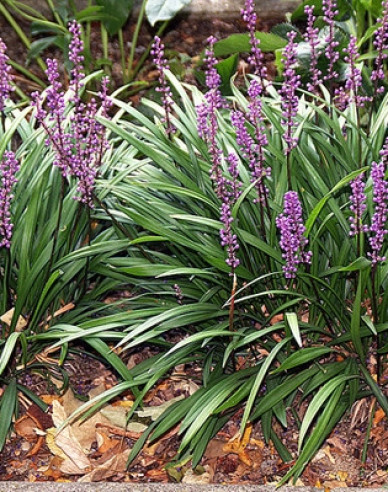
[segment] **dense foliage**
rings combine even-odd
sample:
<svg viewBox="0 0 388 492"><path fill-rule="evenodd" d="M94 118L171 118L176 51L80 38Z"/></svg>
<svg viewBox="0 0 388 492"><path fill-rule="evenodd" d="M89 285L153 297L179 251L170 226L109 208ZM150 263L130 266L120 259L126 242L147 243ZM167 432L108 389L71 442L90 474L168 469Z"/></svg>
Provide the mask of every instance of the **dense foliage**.
<svg viewBox="0 0 388 492"><path fill-rule="evenodd" d="M260 421L266 441L272 441L284 461L297 460L281 482L298 477L337 423L359 399L373 396L388 415L386 355L388 351L387 234L388 94L386 90L386 64L388 45L388 1L384 0L374 30L374 57L368 67L359 63L357 38L337 23L336 1L323 0L323 18L315 19L313 8L305 7L311 74L306 83L298 70L298 48L295 30L289 30L282 60L282 82L268 82L260 44L254 33L256 21L252 2L247 0L243 15L249 29L251 74L246 79L246 91L231 81L232 97L223 97L213 49L216 39L210 38L205 60L207 93L178 81L168 69L160 38L156 38L152 52L160 75L161 104L144 99L145 112L112 96L116 114L109 120L105 91L101 89L102 108L96 117L96 102L83 103L79 95L87 81L80 81L80 46L73 40L73 81L68 94L64 94L55 71L45 95L48 111L42 112L44 98L36 99L37 110L17 111L9 100L3 110L2 167L14 170L6 203L10 210L0 229L6 241L1 249L0 264L3 287L0 296L2 311L13 308L12 322L2 324L0 372L4 389L0 405L0 443L4 442L16 404L17 388L39 403L39 399L17 383L20 372L38 369L61 348L58 364L48 366L57 373L69 349L78 339L98 351L123 379L117 386L86 404L77 413L88 413L129 388L136 398L132 414L148 390L178 364L194 362L202 367L202 387L188 398L176 403L147 429L132 451L131 462L147 439L153 441L180 422L181 443L178 456L199 463L208 442L236 412L241 412L241 434L248 422ZM299 430L299 455L293 456L275 430L279 424L284 428L301 405L306 408ZM110 347L115 345L128 353L148 344L158 349L158 354L129 370ZM108 292L130 286L133 295L119 306L99 304ZM21 168L16 173L10 142L17 132L20 143L15 154ZM337 29L348 36L340 57L338 52ZM326 37L321 44L315 24L326 23ZM341 83L338 65L346 64L347 79ZM180 331L181 342L172 343L168 332ZM64 313L57 308L71 303L74 308ZM76 25L72 25L75 40L80 39ZM96 134L90 135L92 113ZM21 315L26 324L18 328ZM329 60L323 68L321 58Z"/></svg>

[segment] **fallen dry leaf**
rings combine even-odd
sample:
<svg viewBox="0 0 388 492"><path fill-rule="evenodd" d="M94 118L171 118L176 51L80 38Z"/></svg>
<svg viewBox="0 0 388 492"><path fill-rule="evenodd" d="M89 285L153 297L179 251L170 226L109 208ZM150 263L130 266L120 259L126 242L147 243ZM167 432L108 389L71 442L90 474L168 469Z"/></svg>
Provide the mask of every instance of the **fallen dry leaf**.
<svg viewBox="0 0 388 492"><path fill-rule="evenodd" d="M382 408L378 408L375 413L373 420L373 425L374 427L378 425L386 416L385 412Z"/></svg>
<svg viewBox="0 0 388 492"><path fill-rule="evenodd" d="M84 451L90 451L91 445L96 439L96 425L99 423L109 423L109 420L105 418L101 411L94 414L85 421L76 420L71 423L71 429L73 434L81 446ZM68 417L84 403L76 398L71 390L68 390L63 396L63 406L65 417L63 420Z"/></svg>
<svg viewBox="0 0 388 492"><path fill-rule="evenodd" d="M165 483L169 481L169 477L168 473L164 470L156 469L151 469L146 472L146 476L149 478L152 478L154 482L163 482Z"/></svg>
<svg viewBox="0 0 388 492"><path fill-rule="evenodd" d="M59 468L63 460L57 456L54 456L50 461L49 465L43 469L39 469L40 473L42 471L44 476L52 478L57 481L58 480L62 477L62 473Z"/></svg>
<svg viewBox="0 0 388 492"><path fill-rule="evenodd" d="M214 471L213 470L210 466L206 465L203 467L205 471L203 473L199 474L195 471L194 472L191 468L187 470L181 482L181 483L192 484L206 484L211 483L214 475Z"/></svg>
<svg viewBox="0 0 388 492"><path fill-rule="evenodd" d="M52 405L53 401L55 400L61 402L62 402L62 396L56 395L41 395L40 398L42 401L48 405Z"/></svg>
<svg viewBox="0 0 388 492"><path fill-rule="evenodd" d="M127 420L127 414L128 412L126 408L122 407L113 407L111 404L101 409L101 413L109 422L112 426L117 427L124 429L126 428Z"/></svg>
<svg viewBox="0 0 388 492"><path fill-rule="evenodd" d="M84 474L85 472L90 470L91 466L89 459L87 458L81 445L73 432L72 427L68 425L61 430L60 432L56 431L54 437L55 448L51 449L52 451L58 448L61 450L60 456L62 459L65 454L65 458L60 468L63 473L74 474ZM57 401L53 401L53 420L56 427L60 427L67 417L66 413L63 406Z"/></svg>
<svg viewBox="0 0 388 492"><path fill-rule="evenodd" d="M35 420L27 415L24 415L18 419L14 424L14 429L17 434L25 439L30 440L34 440L38 437L35 431L37 424Z"/></svg>
<svg viewBox="0 0 388 492"><path fill-rule="evenodd" d="M6 312L0 317L0 321L1 321L7 325L8 327L11 326L12 320L14 314L15 308L12 308ZM15 329L16 332L22 332L23 330L27 325L27 323L24 318L20 315L17 322Z"/></svg>
<svg viewBox="0 0 388 492"><path fill-rule="evenodd" d="M324 453L328 458L332 464L335 464L335 458L332 456L330 446L325 446L322 450Z"/></svg>
<svg viewBox="0 0 388 492"><path fill-rule="evenodd" d="M34 419L37 424L37 428L44 430L53 426L53 422L51 414L45 412L35 404L33 404L28 408L27 413L27 415L33 419Z"/></svg>
<svg viewBox="0 0 388 492"><path fill-rule="evenodd" d="M129 449L121 453L117 454L110 459L94 468L93 470L82 477L77 482L99 482L107 479L121 472L126 472L126 465L130 451Z"/></svg>
<svg viewBox="0 0 388 492"><path fill-rule="evenodd" d="M349 486L344 482L336 480L332 480L330 481L324 481L322 485L326 491L324 492L329 491L332 489L341 487L342 488L346 488Z"/></svg>
<svg viewBox="0 0 388 492"><path fill-rule="evenodd" d="M98 423L96 426L97 429L103 428L107 429L110 433L117 435L118 435L132 439L138 439L141 435L143 431L139 432L135 432L117 427L113 426L109 424Z"/></svg>
<svg viewBox="0 0 388 492"><path fill-rule="evenodd" d="M348 472L344 471L339 471L336 473L336 477L339 481L344 482L345 482L348 477Z"/></svg>
<svg viewBox="0 0 388 492"><path fill-rule="evenodd" d="M232 453L237 454L239 458L242 462L248 466L252 466L252 461L245 449L248 444L250 440L250 436L252 431L252 425L250 422L246 427L243 435L241 439L239 437L239 433L235 436L227 443L223 447L223 453Z"/></svg>
<svg viewBox="0 0 388 492"><path fill-rule="evenodd" d="M116 439L113 439L108 436L108 434L102 431L98 431L97 433L96 431L96 439L98 448L98 452L102 454L104 453L118 444L120 442Z"/></svg>
<svg viewBox="0 0 388 492"><path fill-rule="evenodd" d="M335 452L345 453L347 452L347 448L344 442L343 443L340 437L335 436L328 439L327 438L327 443L333 446L333 452L335 449Z"/></svg>
<svg viewBox="0 0 388 492"><path fill-rule="evenodd" d="M121 400L119 401L114 402L110 405L113 407L119 407L130 408L133 406L134 402L131 400Z"/></svg>
<svg viewBox="0 0 388 492"><path fill-rule="evenodd" d="M153 421L157 420L162 413L170 406L174 403L181 400L185 398L183 395L181 395L171 399L160 405L152 407L144 407L143 409L136 412L139 417L142 418L149 418Z"/></svg>

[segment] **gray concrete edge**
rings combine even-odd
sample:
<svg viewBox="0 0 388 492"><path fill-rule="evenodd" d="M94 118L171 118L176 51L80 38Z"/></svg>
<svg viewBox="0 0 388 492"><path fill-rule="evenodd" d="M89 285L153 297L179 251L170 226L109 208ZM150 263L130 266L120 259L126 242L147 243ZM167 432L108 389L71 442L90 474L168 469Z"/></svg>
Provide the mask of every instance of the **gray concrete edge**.
<svg viewBox="0 0 388 492"><path fill-rule="evenodd" d="M54 490L57 492L107 492L114 491L147 492L219 492L231 490L234 492L275 492L278 490L281 492L322 492L323 488L309 487L295 487L285 486L278 489L274 486L254 485L231 485L167 484L161 483L147 484L107 482L101 483L92 483L88 484L79 482L69 483L44 482L38 483L13 482L0 482L0 492L47 492ZM388 488L336 488L334 492L387 492Z"/></svg>

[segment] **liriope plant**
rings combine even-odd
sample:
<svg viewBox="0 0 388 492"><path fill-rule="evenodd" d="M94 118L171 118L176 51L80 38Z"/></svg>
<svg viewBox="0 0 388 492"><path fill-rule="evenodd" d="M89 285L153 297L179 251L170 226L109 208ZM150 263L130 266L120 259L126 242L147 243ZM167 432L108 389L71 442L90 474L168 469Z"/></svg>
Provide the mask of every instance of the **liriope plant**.
<svg viewBox="0 0 388 492"><path fill-rule="evenodd" d="M139 228L137 242L143 244L149 258L111 258L109 267L139 287L127 328L119 336L118 346L130 351L147 343L159 347L160 353L147 369L150 379L144 390L169 371L177 361L196 360L202 367L202 387L198 392L165 412L144 434L131 453L130 462L148 439L152 442L178 423L182 442L177 456L199 463L208 442L234 413L242 411L241 434L248 422L260 421L266 441L272 441L284 461L297 460L281 482L298 477L339 420L345 416L356 400L372 394L384 411L388 411L386 390L381 374L386 363L387 299L386 235L388 98L380 75L371 95L361 76L369 72L358 63L355 37L350 39L344 55L350 76L344 86L336 82L336 57L324 76L312 59L313 74L308 88L303 86L297 71L295 36L291 31L283 56L283 83L268 82L259 44L251 34L253 75L248 76L246 94L232 83L233 97L223 98L213 52L214 38L210 38L205 60L207 91L204 95L197 88L179 83L160 60L163 47L158 39L153 50L163 71L162 104L143 99L143 103L155 115L152 119L123 101L113 102L127 116L115 122L103 120L109 130L135 148L145 163L111 187L116 200L113 205L127 223ZM298 456L293 456L275 430L277 425L288 426L289 408L296 409L307 401L307 408L300 426ZM335 36L335 2L325 2L329 36ZM376 32L376 44L383 34L386 51L386 1L382 4L384 20ZM168 331L179 327L183 340L169 348ZM244 16L251 31L255 23L252 2L247 1ZM309 7L310 36L315 36L313 10ZM338 49L334 38L327 40L327 50ZM378 57L371 78L381 74ZM378 362L375 366L367 362L372 353ZM243 368L235 362L245 360ZM141 402L142 391L134 407Z"/></svg>
<svg viewBox="0 0 388 492"><path fill-rule="evenodd" d="M131 452L130 463L147 440L154 441L178 423L181 440L178 458L191 458L195 467L200 461L209 441L235 413L240 412L242 434L248 422L260 422L266 441L272 441L283 460L296 462L280 483L298 477L337 423L358 399L372 396L388 414L386 387L382 375L386 364L388 317L386 238L388 98L383 77L387 35L387 1L382 2L382 20L376 31L376 63L370 72L358 63L356 40L350 37L345 54L349 77L344 85L337 78L335 1L324 2L328 36L325 49L334 56L325 75L318 72L313 10L308 8L312 74L309 86L303 87L298 73L295 39L291 32L283 56L283 81L268 82L260 48L254 34L255 16L252 2L247 0L243 15L250 31L252 75L247 77L247 91L239 90L232 81L233 97L222 97L211 37L206 55L206 93L177 81L164 62L161 41L156 39L154 54L159 69L163 69L161 104L146 99L142 101L153 117L116 98L111 98L118 111L115 120L99 117L120 148L134 156L132 166L118 165L96 181L96 193L110 190L100 214L112 222L117 234L135 233L126 255L109 254L109 261L96 265L96 272L132 285L133 297L126 302L126 311L105 317L96 309L94 318L85 320L71 312L39 338L54 340L53 350L81 338L97 347L106 340L130 351L149 343L159 349L158 355L134 368L123 382L78 410L87 414L128 388L135 388L134 412L148 390L176 365L194 361L202 367L202 387L190 397L173 405L148 428ZM308 403L299 430L299 452L294 456L275 429L289 425L290 412ZM182 341L173 344L167 334L175 328L182 332ZM370 364L371 354L378 363Z"/></svg>
<svg viewBox="0 0 388 492"><path fill-rule="evenodd" d="M123 172L122 166L140 165L126 143L118 142L108 146L105 128L95 119L99 103L93 98L83 103L81 95L90 79L99 74L84 78L82 71L82 47L78 25L72 22L73 39L71 46L71 55L74 66L69 90L65 92L59 79L58 66L55 60L48 60L48 75L51 85L43 95L33 95L34 103L22 110L10 100L13 84L4 43L0 41L0 107L1 115L0 144L0 379L0 449L2 449L14 417L19 412L18 393L47 410L47 405L24 384L23 374L41 373L63 379L65 388L69 380L61 366L72 348L69 344L62 345L61 350L48 351L53 339L49 334L65 316L76 321L76 332L83 332L82 323L104 310L100 303L110 292L123 288L123 280L114 276L106 276L106 266L111 256L130 249L131 231L111 223L115 216L109 211L108 190L101 188L97 189L96 180ZM102 355L125 380L132 378L124 363L101 340L90 340L90 349ZM100 113L106 116L110 105L107 95L107 80L102 81ZM114 304L106 310L114 311ZM122 326L118 322L110 327Z"/></svg>

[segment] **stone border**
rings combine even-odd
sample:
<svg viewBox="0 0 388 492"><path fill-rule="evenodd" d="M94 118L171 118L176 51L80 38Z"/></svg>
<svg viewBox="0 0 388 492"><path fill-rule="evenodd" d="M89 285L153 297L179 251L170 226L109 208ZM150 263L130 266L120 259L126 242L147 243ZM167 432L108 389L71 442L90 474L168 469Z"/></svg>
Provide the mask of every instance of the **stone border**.
<svg viewBox="0 0 388 492"><path fill-rule="evenodd" d="M227 491L240 492L322 492L323 488L309 487L297 487L285 486L278 489L273 486L269 486L259 485L255 486L239 485L223 485L169 484L159 483L141 485L143 484L119 483L115 482L93 483L88 484L79 482L71 483L41 482L42 483L10 482L0 482L0 492L49 492L53 490L56 492L121 492L125 491L130 492L227 492ZM387 492L387 488L336 488L333 492Z"/></svg>
<svg viewBox="0 0 388 492"><path fill-rule="evenodd" d="M241 8L244 6L244 0L194 0L180 12L183 14L198 18L207 17L214 15L223 18L239 17ZM287 12L291 12L300 4L301 0L256 0L256 11L259 18L263 19L284 17ZM23 0L23 2L44 13L48 12L45 0ZM76 0L76 3L82 8L86 6L86 0ZM140 5L140 0L135 0L135 14Z"/></svg>

